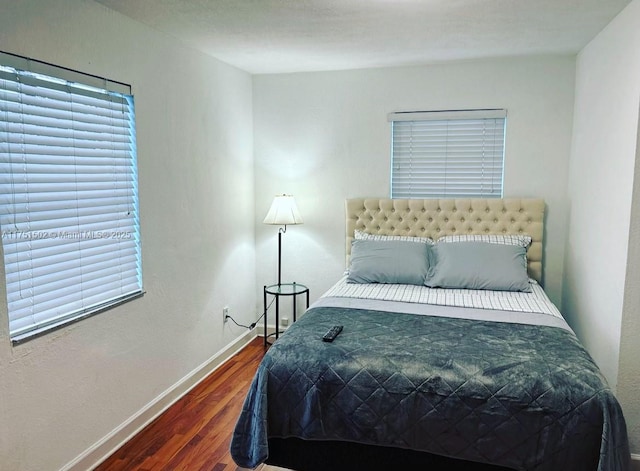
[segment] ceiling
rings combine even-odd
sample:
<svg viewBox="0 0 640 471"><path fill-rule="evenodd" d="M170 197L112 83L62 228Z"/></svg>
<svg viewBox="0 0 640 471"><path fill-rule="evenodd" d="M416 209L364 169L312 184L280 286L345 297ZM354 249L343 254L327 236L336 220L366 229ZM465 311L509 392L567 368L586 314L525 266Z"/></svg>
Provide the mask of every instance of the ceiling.
<svg viewBox="0 0 640 471"><path fill-rule="evenodd" d="M455 60L464 60L523 55L576 54L628 4L631 0L96 0L104 5L155 29L175 37L192 47L253 74L352 69L414 65Z"/></svg>

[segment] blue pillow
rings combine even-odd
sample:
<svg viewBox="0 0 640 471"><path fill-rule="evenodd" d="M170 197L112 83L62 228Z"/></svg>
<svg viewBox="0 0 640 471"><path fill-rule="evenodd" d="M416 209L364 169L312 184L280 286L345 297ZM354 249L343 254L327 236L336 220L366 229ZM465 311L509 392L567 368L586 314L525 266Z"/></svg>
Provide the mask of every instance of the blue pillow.
<svg viewBox="0 0 640 471"><path fill-rule="evenodd" d="M423 285L429 268L428 257L428 244L405 241L354 240L351 249L351 262L347 282L354 283L389 283Z"/></svg>
<svg viewBox="0 0 640 471"><path fill-rule="evenodd" d="M523 246L494 244L485 242L454 242L450 243L437 243L432 249L432 263L425 284L430 287L474 289L531 292L531 288L527 271L526 250Z"/></svg>

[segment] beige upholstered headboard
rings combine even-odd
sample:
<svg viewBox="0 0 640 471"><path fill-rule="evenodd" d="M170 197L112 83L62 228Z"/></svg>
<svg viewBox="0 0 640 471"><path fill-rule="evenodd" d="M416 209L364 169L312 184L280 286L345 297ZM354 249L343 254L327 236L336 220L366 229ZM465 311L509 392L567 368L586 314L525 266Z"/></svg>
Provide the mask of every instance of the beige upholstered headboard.
<svg viewBox="0 0 640 471"><path fill-rule="evenodd" d="M468 234L529 234L533 239L527 253L529 275L538 282L542 284L542 257L544 212L545 204L543 199L363 199L346 199L346 263L348 268L352 241L356 229L374 234L419 236L430 237L435 240L445 235Z"/></svg>

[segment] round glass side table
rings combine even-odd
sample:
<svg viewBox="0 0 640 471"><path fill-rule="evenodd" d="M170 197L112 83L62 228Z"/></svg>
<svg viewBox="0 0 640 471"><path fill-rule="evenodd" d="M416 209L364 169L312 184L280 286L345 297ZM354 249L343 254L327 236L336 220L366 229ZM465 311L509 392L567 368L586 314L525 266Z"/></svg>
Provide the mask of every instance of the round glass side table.
<svg viewBox="0 0 640 471"><path fill-rule="evenodd" d="M293 309L293 322L296 322L297 306L297 296L306 294L306 308L309 308L309 288L305 285L294 282L292 283L284 283L268 285L264 285L263 295L264 317L264 342L265 348L268 344L267 337L271 335L267 335L267 315L268 307L267 300L268 296L273 296L275 299L275 323L276 327L275 332L275 338L278 339L279 335L279 319L280 297L283 296L288 296L292 297Z"/></svg>

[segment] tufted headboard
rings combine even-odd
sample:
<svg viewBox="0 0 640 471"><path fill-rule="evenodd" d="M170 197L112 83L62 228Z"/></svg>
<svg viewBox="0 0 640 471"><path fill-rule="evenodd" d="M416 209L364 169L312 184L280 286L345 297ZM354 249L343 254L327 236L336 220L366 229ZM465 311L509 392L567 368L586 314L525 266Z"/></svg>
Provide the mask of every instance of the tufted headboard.
<svg viewBox="0 0 640 471"><path fill-rule="evenodd" d="M354 230L358 229L372 234L417 236L430 237L435 240L445 235L468 234L529 234L533 239L527 253L529 276L542 284L542 252L544 212L545 204L543 199L369 199L346 199L346 263L348 268Z"/></svg>

